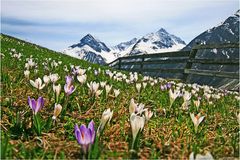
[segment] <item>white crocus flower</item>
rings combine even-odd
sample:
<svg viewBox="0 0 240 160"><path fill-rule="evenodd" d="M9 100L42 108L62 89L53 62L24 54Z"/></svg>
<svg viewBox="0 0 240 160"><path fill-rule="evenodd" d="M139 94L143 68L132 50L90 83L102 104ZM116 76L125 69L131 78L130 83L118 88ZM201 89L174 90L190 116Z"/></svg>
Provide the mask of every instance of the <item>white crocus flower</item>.
<svg viewBox="0 0 240 160"><path fill-rule="evenodd" d="M173 92L171 88L169 91L170 103L170 107L171 107L176 98L180 95L180 90L176 90Z"/></svg>
<svg viewBox="0 0 240 160"><path fill-rule="evenodd" d="M240 112L237 116L238 123L240 124Z"/></svg>
<svg viewBox="0 0 240 160"><path fill-rule="evenodd" d="M195 116L193 113L190 113L190 116L193 122L195 127L195 131L197 131L197 129L200 123L203 121L204 117L203 115L202 117L200 113Z"/></svg>
<svg viewBox="0 0 240 160"><path fill-rule="evenodd" d="M219 94L215 94L211 96L215 99L220 99L221 97L221 95Z"/></svg>
<svg viewBox="0 0 240 160"><path fill-rule="evenodd" d="M210 160L214 160L214 159L210 152L206 152L206 154L205 155L197 154L195 159L194 158L194 152L192 152L189 157L189 160Z"/></svg>
<svg viewBox="0 0 240 160"><path fill-rule="evenodd" d="M53 84L53 90L56 94L57 100L59 96L61 91L61 85L59 84L57 85Z"/></svg>
<svg viewBox="0 0 240 160"><path fill-rule="evenodd" d="M140 114L140 115L145 111L147 110L143 108L146 106L145 105L141 103L141 104L138 105L138 104L134 102L134 101L133 97L130 101L129 110L130 114L135 113L136 114Z"/></svg>
<svg viewBox="0 0 240 160"><path fill-rule="evenodd" d="M208 93L204 93L204 95L208 101L209 101L212 95Z"/></svg>
<svg viewBox="0 0 240 160"><path fill-rule="evenodd" d="M29 70L29 66L30 67L28 63L25 63L25 67L28 71Z"/></svg>
<svg viewBox="0 0 240 160"><path fill-rule="evenodd" d="M54 113L52 119L55 120L60 113L62 109L62 106L59 104L55 104Z"/></svg>
<svg viewBox="0 0 240 160"><path fill-rule="evenodd" d="M84 84L85 83L87 79L87 75L79 75L78 74L77 79L81 84Z"/></svg>
<svg viewBox="0 0 240 160"><path fill-rule="evenodd" d="M93 82L89 82L91 83L87 83L87 85L89 88L90 94L94 94L98 91L99 85L99 83Z"/></svg>
<svg viewBox="0 0 240 160"><path fill-rule="evenodd" d="M28 61L28 66L30 67L34 67L36 64L31 57Z"/></svg>
<svg viewBox="0 0 240 160"><path fill-rule="evenodd" d="M136 86L136 90L137 88L138 93L140 93L141 87L141 83L137 83Z"/></svg>
<svg viewBox="0 0 240 160"><path fill-rule="evenodd" d="M106 97L111 90L112 88L112 85L105 85Z"/></svg>
<svg viewBox="0 0 240 160"><path fill-rule="evenodd" d="M52 83L56 83L59 78L60 78L58 74L57 73L55 74L50 74L49 77Z"/></svg>
<svg viewBox="0 0 240 160"><path fill-rule="evenodd" d="M77 74L80 76L85 74L86 70L87 69L83 69L79 68L77 70Z"/></svg>
<svg viewBox="0 0 240 160"><path fill-rule="evenodd" d="M147 84L146 82L142 82L144 83L142 84L144 89L146 88Z"/></svg>
<svg viewBox="0 0 240 160"><path fill-rule="evenodd" d="M190 93L186 91L185 93L184 91L183 97L184 101L182 105L183 110L188 110L188 106L190 105L191 93Z"/></svg>
<svg viewBox="0 0 240 160"><path fill-rule="evenodd" d="M46 85L50 82L50 80L49 76L45 75L44 74L43 80Z"/></svg>
<svg viewBox="0 0 240 160"><path fill-rule="evenodd" d="M113 111L109 110L111 109L109 107L108 109L104 111L102 115L100 124L97 131L99 135L100 133L99 132L101 132L104 128L104 127L108 121L108 123L109 123L113 115Z"/></svg>
<svg viewBox="0 0 240 160"><path fill-rule="evenodd" d="M145 111L147 110L143 108L146 106L145 105L141 103L135 108L135 113L142 115L141 114Z"/></svg>
<svg viewBox="0 0 240 160"><path fill-rule="evenodd" d="M102 90L97 90L95 93L95 97L99 97L102 92Z"/></svg>
<svg viewBox="0 0 240 160"><path fill-rule="evenodd" d="M153 116L153 112L147 109L146 109L144 113L145 115L146 121L149 121L152 116Z"/></svg>
<svg viewBox="0 0 240 160"><path fill-rule="evenodd" d="M101 82L100 81L100 85L103 89L105 87L107 82L105 81Z"/></svg>
<svg viewBox="0 0 240 160"><path fill-rule="evenodd" d="M198 109L200 105L200 100L198 99L192 102L194 103L194 104L197 108Z"/></svg>
<svg viewBox="0 0 240 160"><path fill-rule="evenodd" d="M132 113L130 117L130 121L132 132L133 139L132 148L133 149L136 138L138 133L144 128L145 120L144 115L143 117L139 116L134 113Z"/></svg>
<svg viewBox="0 0 240 160"><path fill-rule="evenodd" d="M130 114L135 113L135 108L137 108L137 103L135 103L133 97L130 101L129 110Z"/></svg>
<svg viewBox="0 0 240 160"><path fill-rule="evenodd" d="M25 70L24 73L25 77L28 79L29 79L30 71L29 70Z"/></svg>
<svg viewBox="0 0 240 160"><path fill-rule="evenodd" d="M40 90L44 88L45 86L45 84L42 84L42 80L39 78L38 77L35 81L31 80L30 79L30 84L34 87Z"/></svg>
<svg viewBox="0 0 240 160"><path fill-rule="evenodd" d="M191 98L191 93L190 93L186 91L185 93L184 91L183 97L184 101L189 101Z"/></svg>
<svg viewBox="0 0 240 160"><path fill-rule="evenodd" d="M115 97L116 97L120 94L120 90L119 89L115 89L113 90L114 92Z"/></svg>

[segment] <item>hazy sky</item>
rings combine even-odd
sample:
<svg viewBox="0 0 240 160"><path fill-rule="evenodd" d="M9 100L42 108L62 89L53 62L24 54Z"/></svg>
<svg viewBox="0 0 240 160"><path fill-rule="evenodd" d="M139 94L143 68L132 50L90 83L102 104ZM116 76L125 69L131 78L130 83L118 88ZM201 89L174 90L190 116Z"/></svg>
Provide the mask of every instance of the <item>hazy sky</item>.
<svg viewBox="0 0 240 160"><path fill-rule="evenodd" d="M89 33L106 43L108 46L115 45L121 42L130 40L135 37L139 38L144 35L151 32L155 32L162 27L166 29L170 33L174 34L182 39L187 43L191 41L195 36L212 27L219 24L239 9L239 0L20 0L1 0L1 32L27 40L55 50L61 51L71 45L76 43L85 35Z"/></svg>

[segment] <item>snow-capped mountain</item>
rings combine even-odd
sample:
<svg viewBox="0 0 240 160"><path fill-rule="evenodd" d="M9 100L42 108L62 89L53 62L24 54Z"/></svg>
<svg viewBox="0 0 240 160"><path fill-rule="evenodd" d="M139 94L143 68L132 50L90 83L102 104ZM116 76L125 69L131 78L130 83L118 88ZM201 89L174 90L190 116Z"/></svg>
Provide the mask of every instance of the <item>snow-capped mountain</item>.
<svg viewBox="0 0 240 160"><path fill-rule="evenodd" d="M146 35L139 39L135 38L129 41L121 43L113 47L108 47L102 42L89 34L82 38L79 43L70 46L62 52L65 54L81 59L94 63L103 64L111 62L119 57L140 54L145 54L158 53L170 51L176 51L181 49L185 46L185 42L178 37L174 35L168 33L165 29L161 28L158 32L152 33Z"/></svg>
<svg viewBox="0 0 240 160"><path fill-rule="evenodd" d="M136 43L138 39L137 38L133 38L132 40L126 42L122 42L119 44L113 47L112 46L112 51L118 59L119 56L120 57L121 57L125 56L129 54L132 48Z"/></svg>
<svg viewBox="0 0 240 160"><path fill-rule="evenodd" d="M107 46L102 42L91 35L89 34L88 34L82 38L79 43L73 45L64 50L63 53L74 57L88 61L94 63L103 64L108 63L114 60L115 58L115 56Z"/></svg>
<svg viewBox="0 0 240 160"><path fill-rule="evenodd" d="M113 47L113 50L118 51L123 51L130 47L131 45L136 43L138 39L137 38L133 38L132 40L125 42L123 42Z"/></svg>
<svg viewBox="0 0 240 160"><path fill-rule="evenodd" d="M168 33L165 29L162 28L157 31L158 32L148 34L139 39L128 54L129 55L143 54L154 53L158 53L170 51L176 51L181 49L186 45L185 42L178 37L174 35Z"/></svg>

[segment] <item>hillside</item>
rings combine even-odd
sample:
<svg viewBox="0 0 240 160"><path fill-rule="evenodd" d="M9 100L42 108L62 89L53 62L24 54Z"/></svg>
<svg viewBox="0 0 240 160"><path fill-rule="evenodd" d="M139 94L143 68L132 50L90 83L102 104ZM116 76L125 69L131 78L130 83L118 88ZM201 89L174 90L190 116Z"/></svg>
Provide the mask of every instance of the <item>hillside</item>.
<svg viewBox="0 0 240 160"><path fill-rule="evenodd" d="M209 29L200 34L196 37L188 44L186 46L183 50L189 50L197 44L195 43L206 44L211 44L234 43L239 43L239 19L240 11L239 9L236 13L230 16L224 20L220 24ZM239 58L239 48L230 48L228 49L213 49L199 50L196 56L197 58L210 59L212 58L217 59L230 59ZM239 80L234 80L226 78L217 78L197 76L195 75L189 78L190 83L206 84L213 85L217 87L226 88L235 88L233 87L239 86ZM198 69L205 70L224 71L239 72L239 67L237 66L210 65L199 64L194 64L192 68L196 68Z"/></svg>
<svg viewBox="0 0 240 160"><path fill-rule="evenodd" d="M47 49L6 35L1 34L1 99L1 159L79 159L83 158L102 159L183 159L206 154L216 159L228 157L239 157L239 127L240 117L238 106L240 97L238 93L234 92L219 90L209 86L201 86L194 84L186 84L175 81L169 81L159 78L144 77L136 73L130 73L117 71L68 56ZM104 112L108 107L113 113L109 111ZM90 124L87 129L83 124ZM59 84L61 89L56 89Z"/></svg>

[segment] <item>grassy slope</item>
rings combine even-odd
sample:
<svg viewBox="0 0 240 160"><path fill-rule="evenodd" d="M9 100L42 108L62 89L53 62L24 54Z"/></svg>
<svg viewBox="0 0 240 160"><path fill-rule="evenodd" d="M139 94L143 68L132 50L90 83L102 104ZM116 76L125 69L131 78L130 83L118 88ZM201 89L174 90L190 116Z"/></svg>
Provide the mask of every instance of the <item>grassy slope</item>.
<svg viewBox="0 0 240 160"><path fill-rule="evenodd" d="M213 104L210 105L206 100L202 100L199 112L206 117L199 127L200 132L195 134L189 112L197 113L197 109L192 104L188 112L183 112L180 108L182 102L182 98L178 98L170 111L170 115L165 115L163 111L169 104L168 92L160 90L159 83L152 86L148 84L146 88L142 91L140 95L136 92L135 85L111 79L102 72L97 76L94 75L94 69L102 68L102 70L107 69L102 67L64 55L49 50L5 35L1 35L1 52L5 55L1 60L1 140L3 146L6 139L3 133L7 134L9 138L6 156L8 158L79 158L80 147L74 137L73 128L76 123L80 124L87 123L93 118L97 127L99 124L99 120L103 111L108 108L112 109L114 113L111 123L107 127L101 139L103 152L102 150L101 158L114 157L129 158L128 142L131 142L131 131L129 123L129 115L128 108L130 100L133 97L137 102L146 104L153 111L155 115L144 128L140 143L139 158L187 158L191 152L200 153L207 150L210 151L214 158L229 157L238 156L239 129L236 114L238 111L238 101L230 95L225 96L218 100L213 100ZM70 100L67 106L67 114L59 119L57 125L44 132L41 143L35 134L27 130L31 125L31 111L27 103L27 96L38 98L37 94L43 96L46 102L44 107L41 111L41 116L46 120L53 115L53 111L54 101L51 84L39 93L33 88L23 74L25 61L31 55L37 61L39 73L34 73L31 69L30 79L34 79L50 73L58 73L61 78L58 82L63 86L65 82L64 78L68 73L62 70L65 63L69 69L69 64L78 65L84 68L93 67L87 73L87 82L94 81L98 82L105 81L116 89L120 89L121 93L117 98L110 97L106 98L103 93L94 103L87 93L88 89L85 83L82 87L76 80L74 84L78 89L70 96ZM62 61L62 64L56 68L48 70L43 69L42 62L45 62L45 58L50 58L56 61ZM12 47L23 54L21 60L14 59L9 54ZM24 126L28 126L22 131L16 130L17 118L17 113L21 113L19 118ZM64 95L62 90L62 105L64 102ZM22 116L22 112L27 112L23 115Z"/></svg>

